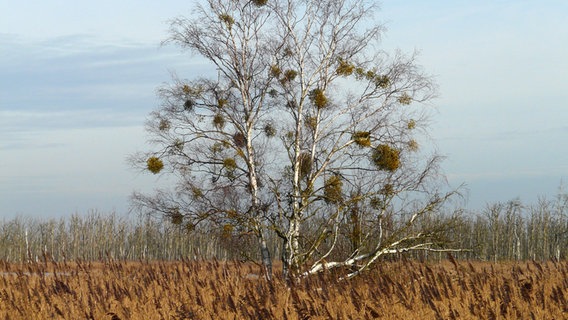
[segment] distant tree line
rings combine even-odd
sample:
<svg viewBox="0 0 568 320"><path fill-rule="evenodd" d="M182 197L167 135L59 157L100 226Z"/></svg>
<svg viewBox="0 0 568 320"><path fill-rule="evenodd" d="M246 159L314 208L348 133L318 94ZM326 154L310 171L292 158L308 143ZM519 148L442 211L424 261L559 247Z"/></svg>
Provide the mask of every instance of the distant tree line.
<svg viewBox="0 0 568 320"><path fill-rule="evenodd" d="M455 230L454 238L459 241L461 247L471 248L472 252L463 254L465 258L496 261L501 260L526 260L565 259L568 255L568 195L562 193L554 200L540 199L536 204L524 205L519 199L501 203L488 204L485 209L478 213L465 216L460 227Z"/></svg>
<svg viewBox="0 0 568 320"><path fill-rule="evenodd" d="M45 219L19 217L0 222L0 260L15 262L35 261L45 259L59 261L80 259L87 260L114 259L119 260L161 260L194 259L228 259L259 260L255 239L253 235L212 225L208 228L189 230L185 226L150 218L93 212L84 215L76 214L68 217ZM566 259L568 255L568 194L562 194L553 200L541 199L535 204L525 205L519 200L489 204L481 211L436 215L436 220L423 222L447 227L443 237L438 240L440 245L451 243L453 247L468 249L468 251L454 253L455 258L490 261ZM446 255L426 251L406 252L407 257L421 259L438 259ZM277 255L281 247L277 238L268 238L268 245ZM347 236L341 245L346 252L352 249ZM431 247L436 248L437 243L433 243ZM397 221L388 222L394 225Z"/></svg>
<svg viewBox="0 0 568 320"><path fill-rule="evenodd" d="M233 259L237 257L223 248L222 237L214 234L203 234L184 230L173 224L149 219L137 219L133 217L92 212L85 215L75 214L69 217L45 220L39 219L18 217L0 224L0 259L7 261L35 261L43 259L58 261L81 259L88 260L114 259L119 260L173 260L185 258L222 259Z"/></svg>

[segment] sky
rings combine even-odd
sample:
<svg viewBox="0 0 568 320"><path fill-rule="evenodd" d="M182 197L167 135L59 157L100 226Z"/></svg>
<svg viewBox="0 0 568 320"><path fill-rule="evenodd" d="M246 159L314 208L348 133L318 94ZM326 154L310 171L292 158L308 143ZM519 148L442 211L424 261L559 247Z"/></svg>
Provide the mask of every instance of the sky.
<svg viewBox="0 0 568 320"><path fill-rule="evenodd" d="M143 125L147 115L159 105L155 88L171 79L172 71L185 78L208 74L200 60L174 47L159 46L167 36L168 19L190 14L192 1L116 1L103 0L91 2L62 0L24 1L0 0L0 219L19 216L56 217L95 211L128 213L130 195L134 190L149 191L165 181L130 168L126 160L128 155L148 148ZM420 51L419 62L437 81L441 95L435 100L429 135L439 153L445 156L442 169L450 186L465 185L466 209L482 210L487 204L519 198L525 203L535 203L539 197L554 198L561 183L568 183L568 9L567 1L482 0L478 1L454 0L383 0L378 16L387 28L382 44L387 50Z"/></svg>

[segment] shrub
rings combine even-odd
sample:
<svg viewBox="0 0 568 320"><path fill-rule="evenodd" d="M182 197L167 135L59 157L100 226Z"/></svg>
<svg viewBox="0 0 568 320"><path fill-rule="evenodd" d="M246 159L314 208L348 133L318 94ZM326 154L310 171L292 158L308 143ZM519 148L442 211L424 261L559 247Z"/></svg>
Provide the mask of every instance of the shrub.
<svg viewBox="0 0 568 320"><path fill-rule="evenodd" d="M181 225L183 222L184 215L180 212L178 208L174 208L170 214L170 220L172 224L177 225Z"/></svg>
<svg viewBox="0 0 568 320"><path fill-rule="evenodd" d="M280 80L282 84L285 84L294 80L297 76L298 75L297 71L293 70L286 70L284 73L284 75Z"/></svg>
<svg viewBox="0 0 568 320"><path fill-rule="evenodd" d="M194 102L193 101L188 99L184 103L184 110L187 111L192 111L194 106Z"/></svg>
<svg viewBox="0 0 568 320"><path fill-rule="evenodd" d="M401 94L400 98L399 96L398 98L398 102L403 105L408 105L412 102L412 98L409 94L405 92L406 93Z"/></svg>
<svg viewBox="0 0 568 320"><path fill-rule="evenodd" d="M334 175L325 180L324 187L324 191L325 201L328 203L332 203L336 204L343 201L342 189L343 183L339 175Z"/></svg>
<svg viewBox="0 0 568 320"><path fill-rule="evenodd" d="M311 102L318 108L323 108L327 106L328 104L328 100L324 93L324 91L320 88L316 88L310 92L310 96L309 97Z"/></svg>
<svg viewBox="0 0 568 320"><path fill-rule="evenodd" d="M227 27L229 30L231 29L233 24L234 24L234 20L233 17L228 14L220 14L219 17L220 20L225 23Z"/></svg>
<svg viewBox="0 0 568 320"><path fill-rule="evenodd" d="M412 119L408 121L407 125L407 129L411 130L416 128L416 121Z"/></svg>
<svg viewBox="0 0 568 320"><path fill-rule="evenodd" d="M338 66L336 70L336 73L339 75L343 76L347 76L352 75L355 70L355 66L346 61L342 59L339 59Z"/></svg>
<svg viewBox="0 0 568 320"><path fill-rule="evenodd" d="M277 65L272 65L270 68L270 74L275 77L279 77L281 75L282 71Z"/></svg>
<svg viewBox="0 0 568 320"><path fill-rule="evenodd" d="M419 149L419 145L417 141L413 139L409 141L408 142L407 144L410 151L417 151Z"/></svg>
<svg viewBox="0 0 568 320"><path fill-rule="evenodd" d="M252 0L252 3L258 7L260 7L266 5L268 1L266 0Z"/></svg>
<svg viewBox="0 0 568 320"><path fill-rule="evenodd" d="M169 130L171 125L169 121L165 119L161 119L159 125L158 124L158 129L161 131L165 131Z"/></svg>
<svg viewBox="0 0 568 320"><path fill-rule="evenodd" d="M372 156L372 162L381 170L390 171L394 171L399 168L400 164L400 154L399 150L393 148L385 144L381 144L374 149Z"/></svg>
<svg viewBox="0 0 568 320"><path fill-rule="evenodd" d="M300 176L302 178L304 178L308 176L312 169L312 162L310 153L306 152L302 152L299 156Z"/></svg>
<svg viewBox="0 0 568 320"><path fill-rule="evenodd" d="M232 171L236 169L237 167L237 165L235 159L231 158L225 158L223 161L223 167L229 171Z"/></svg>
<svg viewBox="0 0 568 320"><path fill-rule="evenodd" d="M356 144L357 144L362 147L369 147L371 146L371 142L370 137L371 137L370 132L366 131L358 131L353 134L352 138Z"/></svg>
<svg viewBox="0 0 568 320"><path fill-rule="evenodd" d="M157 157L153 156L154 157L150 157L147 161L147 169L151 172L155 174L159 173L162 170L164 166L162 160Z"/></svg>
<svg viewBox="0 0 568 320"><path fill-rule="evenodd" d="M215 115L213 118L213 125L219 130L223 129L225 125L225 121L224 117L221 114L217 113L219 114L215 114Z"/></svg>
<svg viewBox="0 0 568 320"><path fill-rule="evenodd" d="M241 148L245 147L246 143L246 139L245 135L239 132L238 132L233 135L233 140L236 146L240 148Z"/></svg>
<svg viewBox="0 0 568 320"><path fill-rule="evenodd" d="M266 123L263 129L266 136L270 138L275 136L277 131L276 130L272 123Z"/></svg>

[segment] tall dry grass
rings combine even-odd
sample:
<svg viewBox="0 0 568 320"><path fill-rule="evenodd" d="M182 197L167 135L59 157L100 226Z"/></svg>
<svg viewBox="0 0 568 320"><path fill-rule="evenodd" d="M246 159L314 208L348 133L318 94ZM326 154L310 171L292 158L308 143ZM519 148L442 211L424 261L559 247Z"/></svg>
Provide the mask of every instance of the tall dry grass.
<svg viewBox="0 0 568 320"><path fill-rule="evenodd" d="M568 319L568 262L532 262L495 264L472 262L459 263L453 260L438 264L430 264L413 261L385 262L362 276L348 281L336 281L336 275L320 275L301 282L287 285L279 281L269 283L256 276L259 270L258 266L237 262L197 261L165 262L114 262L32 263L28 264L0 263L0 318L5 319L273 319L466 319Z"/></svg>

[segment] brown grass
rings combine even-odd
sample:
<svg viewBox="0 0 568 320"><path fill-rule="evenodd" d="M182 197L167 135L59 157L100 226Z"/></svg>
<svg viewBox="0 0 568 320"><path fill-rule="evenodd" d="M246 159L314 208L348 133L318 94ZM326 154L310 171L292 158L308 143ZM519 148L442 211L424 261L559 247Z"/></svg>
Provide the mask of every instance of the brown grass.
<svg viewBox="0 0 568 320"><path fill-rule="evenodd" d="M91 262L19 264L0 263L0 318L7 319L210 319L438 319L568 319L568 262L531 262L494 264L475 262L457 262L451 260L437 265L410 261L383 263L362 276L352 280L338 282L330 275L320 275L290 287L279 281L268 283L258 276L258 266L236 262L200 261L166 262Z"/></svg>

